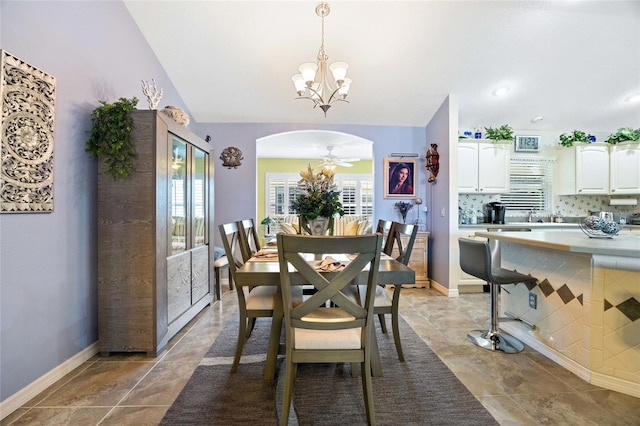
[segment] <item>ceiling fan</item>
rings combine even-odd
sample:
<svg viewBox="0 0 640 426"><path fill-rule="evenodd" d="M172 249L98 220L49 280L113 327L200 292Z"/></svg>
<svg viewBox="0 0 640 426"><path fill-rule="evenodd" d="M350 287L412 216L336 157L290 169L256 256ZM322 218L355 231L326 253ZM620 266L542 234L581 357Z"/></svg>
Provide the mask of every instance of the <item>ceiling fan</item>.
<svg viewBox="0 0 640 426"><path fill-rule="evenodd" d="M317 165L323 167L332 169L337 166L348 167L353 167L353 163L352 165L351 162L359 161L359 158L340 158L332 153L334 146L327 146L328 154L322 157L323 162Z"/></svg>

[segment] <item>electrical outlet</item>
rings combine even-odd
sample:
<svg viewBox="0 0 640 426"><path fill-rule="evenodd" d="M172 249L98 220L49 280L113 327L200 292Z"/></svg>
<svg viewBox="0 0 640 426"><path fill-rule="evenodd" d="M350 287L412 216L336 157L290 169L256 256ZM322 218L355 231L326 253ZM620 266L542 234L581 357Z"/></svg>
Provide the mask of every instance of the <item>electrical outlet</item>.
<svg viewBox="0 0 640 426"><path fill-rule="evenodd" d="M537 309L537 294L530 292L529 295L529 307L533 309Z"/></svg>
<svg viewBox="0 0 640 426"><path fill-rule="evenodd" d="M445 208L443 208L445 207L441 208L440 212L440 216L443 217L445 217Z"/></svg>

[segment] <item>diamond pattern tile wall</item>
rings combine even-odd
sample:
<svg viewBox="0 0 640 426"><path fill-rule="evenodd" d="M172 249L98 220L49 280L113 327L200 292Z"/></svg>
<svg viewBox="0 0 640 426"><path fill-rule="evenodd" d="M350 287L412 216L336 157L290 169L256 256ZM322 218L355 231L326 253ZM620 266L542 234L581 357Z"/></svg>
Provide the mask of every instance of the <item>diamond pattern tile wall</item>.
<svg viewBox="0 0 640 426"><path fill-rule="evenodd" d="M614 269L596 257L582 254L546 250L506 243L502 245L502 267L537 277L539 282L532 286L518 285L501 295L502 308L536 326L535 338L564 355L594 372L633 383L640 383L640 276L640 272ZM528 307L528 296L530 292L537 294L538 306L534 309Z"/></svg>

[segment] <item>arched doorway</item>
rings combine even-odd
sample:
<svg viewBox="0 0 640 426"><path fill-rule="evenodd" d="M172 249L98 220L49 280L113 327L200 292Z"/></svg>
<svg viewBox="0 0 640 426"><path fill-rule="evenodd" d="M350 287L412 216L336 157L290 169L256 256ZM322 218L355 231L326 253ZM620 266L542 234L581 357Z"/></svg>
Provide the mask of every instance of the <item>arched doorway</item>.
<svg viewBox="0 0 640 426"><path fill-rule="evenodd" d="M274 134L256 140L256 165L257 189L256 218L259 223L268 216L279 222L284 221L290 213L288 208L289 202L295 198L295 190L300 171L310 166L316 171L327 165L326 157L352 161L338 161L333 165L337 183L341 191L345 208L345 216L366 217L373 221L374 187L373 141L339 131L305 130Z"/></svg>

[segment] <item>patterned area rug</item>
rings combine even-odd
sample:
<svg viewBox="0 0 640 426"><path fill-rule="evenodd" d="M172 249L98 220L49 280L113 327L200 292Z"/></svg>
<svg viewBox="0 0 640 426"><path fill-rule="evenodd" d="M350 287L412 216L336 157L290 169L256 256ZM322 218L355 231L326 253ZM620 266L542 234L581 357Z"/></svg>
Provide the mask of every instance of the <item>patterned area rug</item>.
<svg viewBox="0 0 640 426"><path fill-rule="evenodd" d="M270 323L270 319L258 319L255 330L245 345L241 363L235 375L230 373L237 334L237 320L230 321L216 340L181 393L165 415L161 425L277 425L281 406L284 372L283 358L279 359L275 382L264 382L262 377ZM384 377L373 377L373 386L376 420L379 425L498 425L488 412L417 335L405 321L401 319L401 332L406 362L398 362L392 334L382 334L377 323L377 334L383 366ZM289 421L289 425L365 425L366 418L360 378L351 378L351 364L335 364L299 364L294 391L294 405Z"/></svg>

